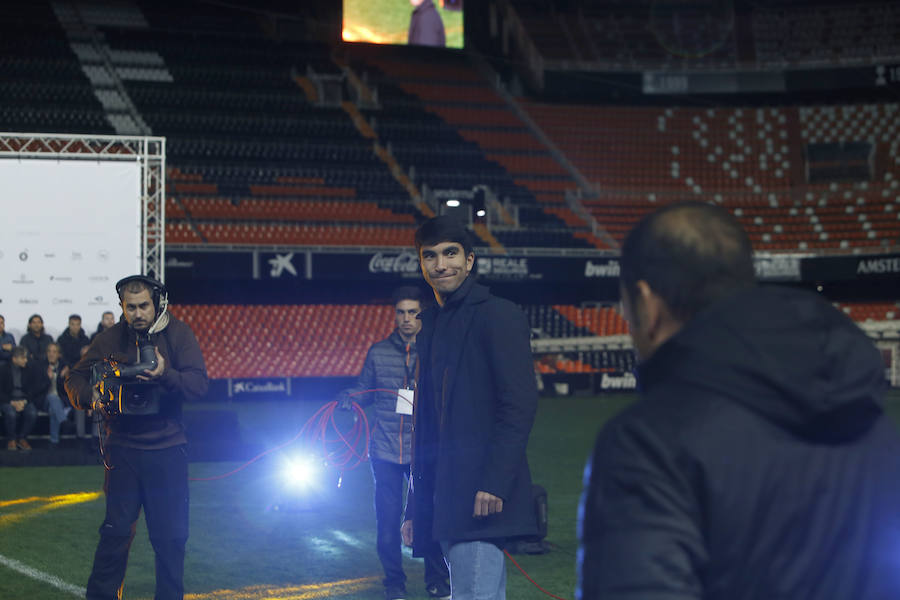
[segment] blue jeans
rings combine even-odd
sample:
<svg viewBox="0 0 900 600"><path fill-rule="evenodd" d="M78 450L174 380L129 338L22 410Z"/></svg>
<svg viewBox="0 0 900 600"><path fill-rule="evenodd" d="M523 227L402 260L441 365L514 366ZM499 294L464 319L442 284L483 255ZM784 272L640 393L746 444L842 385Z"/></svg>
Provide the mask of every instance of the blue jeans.
<svg viewBox="0 0 900 600"><path fill-rule="evenodd" d="M473 541L453 543L440 542L449 566L452 595L453 600L506 600L506 578L505 557L502 550L490 542Z"/></svg>
<svg viewBox="0 0 900 600"><path fill-rule="evenodd" d="M54 394L47 396L47 407L49 418L49 434L51 443L58 443L61 423L67 418L68 414L66 407L58 395Z"/></svg>

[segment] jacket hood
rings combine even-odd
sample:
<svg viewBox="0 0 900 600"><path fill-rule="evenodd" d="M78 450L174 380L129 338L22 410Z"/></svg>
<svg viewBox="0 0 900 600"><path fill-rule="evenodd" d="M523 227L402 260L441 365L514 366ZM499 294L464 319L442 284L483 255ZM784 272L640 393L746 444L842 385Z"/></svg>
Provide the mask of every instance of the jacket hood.
<svg viewBox="0 0 900 600"><path fill-rule="evenodd" d="M886 383L881 355L867 335L845 315L815 294L786 288L760 287L740 292L702 311L639 368L641 385L648 391L658 382L679 382L734 400L779 425L805 437L829 441L852 439L866 431L881 414Z"/></svg>

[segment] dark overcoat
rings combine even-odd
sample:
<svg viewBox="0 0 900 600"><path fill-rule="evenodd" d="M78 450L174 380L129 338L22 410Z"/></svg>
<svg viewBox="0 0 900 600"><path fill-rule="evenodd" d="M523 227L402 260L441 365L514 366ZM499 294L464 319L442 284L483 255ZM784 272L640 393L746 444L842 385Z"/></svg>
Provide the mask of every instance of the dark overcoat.
<svg viewBox="0 0 900 600"><path fill-rule="evenodd" d="M513 303L491 295L486 287L467 280L443 307L433 307L421 313L423 327L417 339L420 358L416 405L412 472L413 492L407 515L414 523L414 554L419 555L435 541L501 540L537 533L526 447L537 409L537 393L530 344L530 329L524 313ZM473 518L475 492L485 491L503 499L503 511L485 518ZM439 311L449 311L447 324L440 339L433 338ZM441 344L441 373L433 373L432 350Z"/></svg>

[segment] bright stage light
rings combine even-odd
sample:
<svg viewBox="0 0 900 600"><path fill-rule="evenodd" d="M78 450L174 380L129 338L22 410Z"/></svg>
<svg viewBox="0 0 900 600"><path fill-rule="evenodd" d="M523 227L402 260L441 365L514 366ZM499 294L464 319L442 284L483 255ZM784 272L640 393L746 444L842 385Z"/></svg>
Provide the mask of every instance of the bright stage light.
<svg viewBox="0 0 900 600"><path fill-rule="evenodd" d="M482 217L486 216L486 212L484 209L480 209L476 211L476 216L481 217Z"/></svg>
<svg viewBox="0 0 900 600"><path fill-rule="evenodd" d="M446 202L446 206L454 208L460 206L460 201L457 199L448 199Z"/></svg>
<svg viewBox="0 0 900 600"><path fill-rule="evenodd" d="M303 456L288 460L283 471L283 476L286 483L292 487L301 488L307 488L314 485L319 477L319 466L314 458L309 456Z"/></svg>

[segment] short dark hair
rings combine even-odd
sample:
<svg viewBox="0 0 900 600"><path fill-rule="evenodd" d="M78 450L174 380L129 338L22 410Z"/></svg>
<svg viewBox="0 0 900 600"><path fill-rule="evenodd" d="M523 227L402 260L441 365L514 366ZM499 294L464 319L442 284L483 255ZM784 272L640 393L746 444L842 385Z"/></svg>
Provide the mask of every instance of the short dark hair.
<svg viewBox="0 0 900 600"><path fill-rule="evenodd" d="M629 233L622 247L620 281L631 298L636 298L638 281L643 280L663 299L675 318L686 321L715 301L740 289L753 286L756 282L751 243L739 221L726 210L713 205L696 202L687 202L667 206L645 217Z"/></svg>
<svg viewBox="0 0 900 600"><path fill-rule="evenodd" d="M38 318L43 324L43 319L41 315L36 313L34 314L33 314L29 317L28 322L29 324L33 319Z"/></svg>
<svg viewBox="0 0 900 600"><path fill-rule="evenodd" d="M77 319L75 320L81 321L82 319L82 317L78 314L72 314L67 318L70 320Z"/></svg>
<svg viewBox="0 0 900 600"><path fill-rule="evenodd" d="M394 290L392 294L392 303L395 307L400 301L409 300L419 302L420 306L423 306L423 298L421 290L419 288L412 286L403 286Z"/></svg>
<svg viewBox="0 0 900 600"><path fill-rule="evenodd" d="M135 279L122 284L120 288L117 289L120 301L124 299L124 293L127 292L133 294L139 294L145 290L149 292L152 298L154 290L151 285L143 280Z"/></svg>
<svg viewBox="0 0 900 600"><path fill-rule="evenodd" d="M450 215L443 215L428 219L419 226L415 233L415 246L418 254L424 245L432 246L444 242L455 242L461 245L466 255L473 253L473 243L471 235L460 220Z"/></svg>
<svg viewBox="0 0 900 600"><path fill-rule="evenodd" d="M22 357L23 356L27 358L28 354L28 349L23 346L15 346L11 351L11 357L14 358Z"/></svg>

